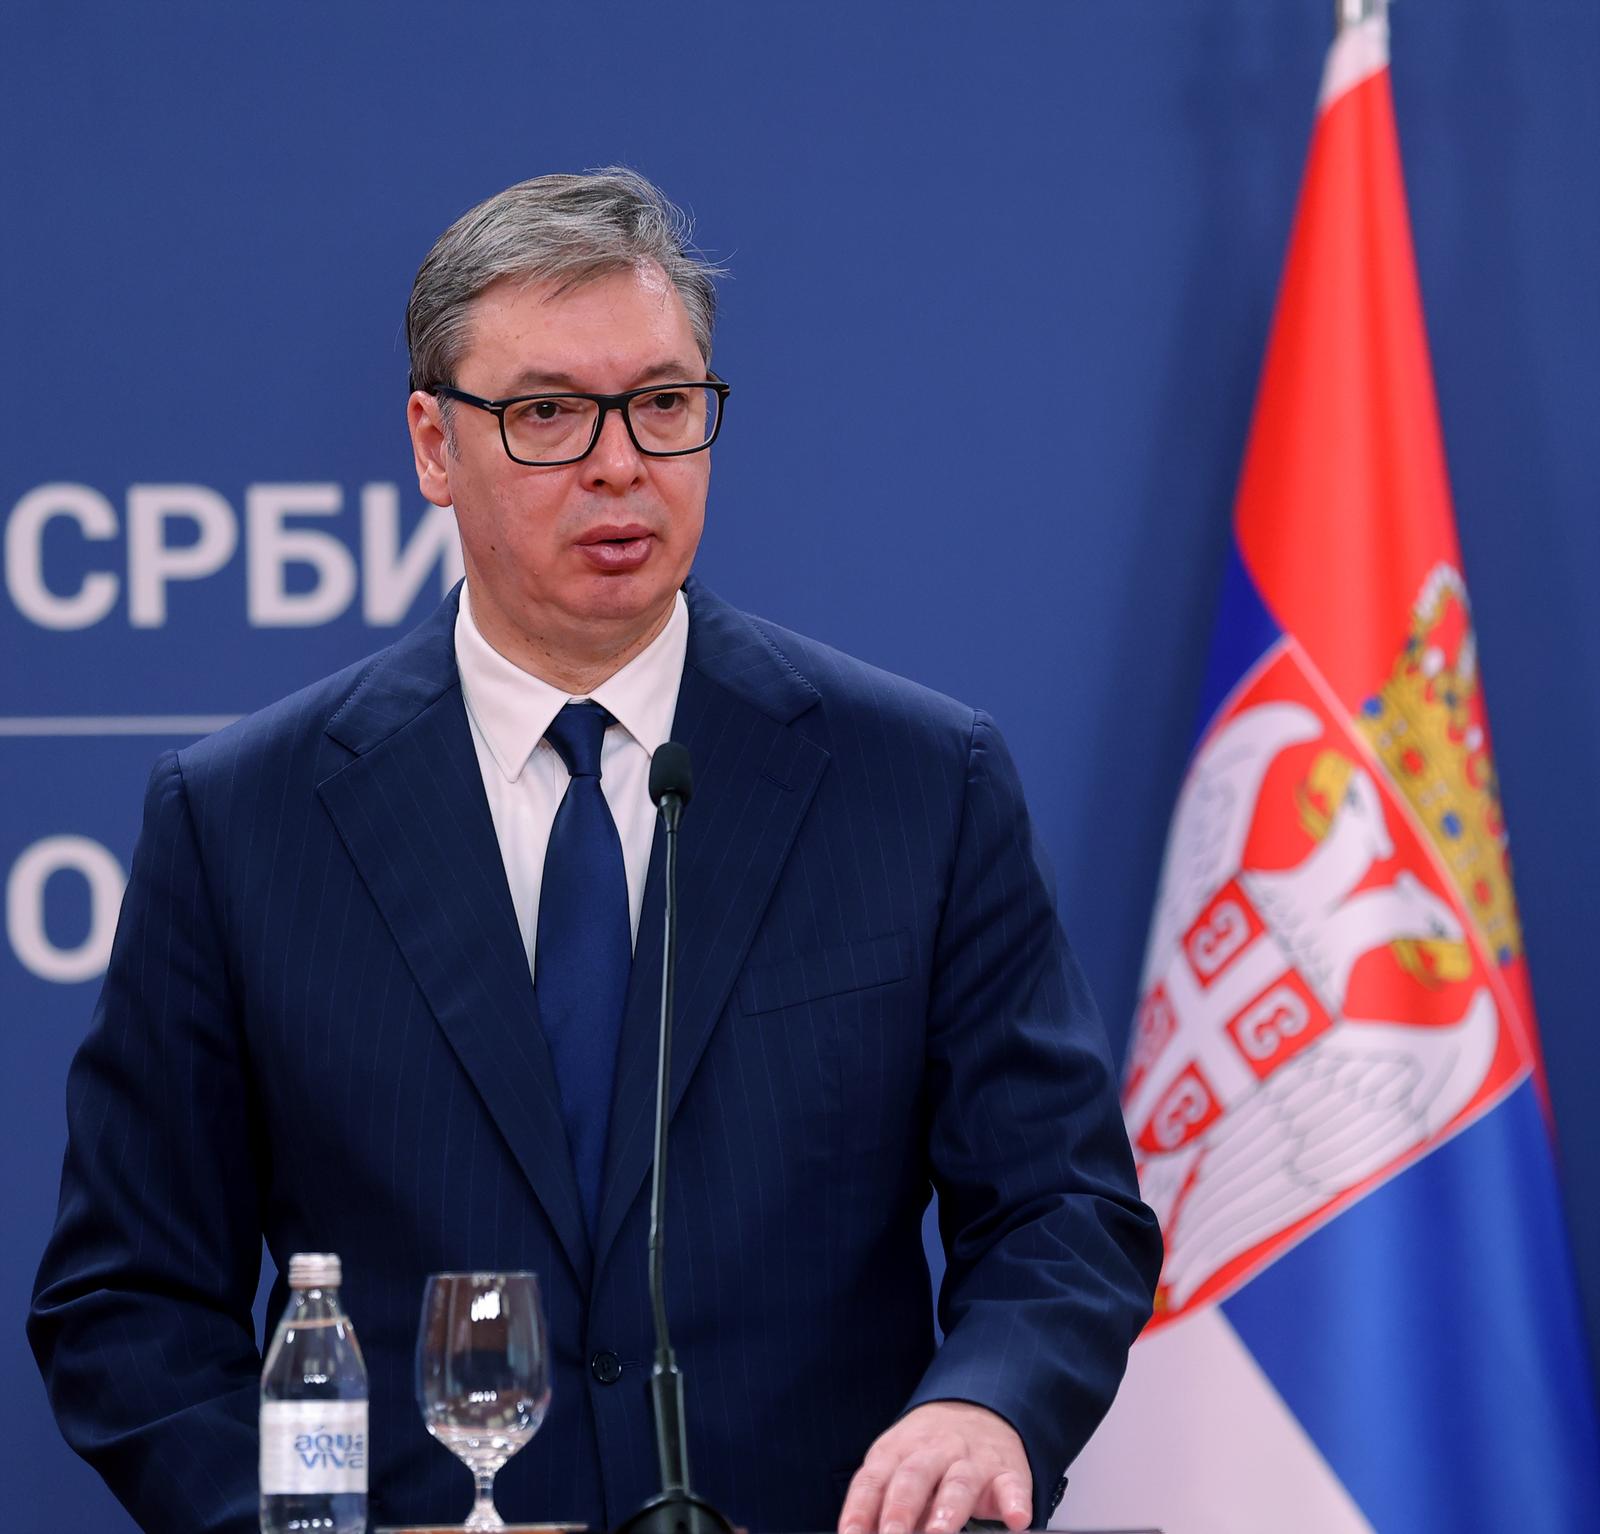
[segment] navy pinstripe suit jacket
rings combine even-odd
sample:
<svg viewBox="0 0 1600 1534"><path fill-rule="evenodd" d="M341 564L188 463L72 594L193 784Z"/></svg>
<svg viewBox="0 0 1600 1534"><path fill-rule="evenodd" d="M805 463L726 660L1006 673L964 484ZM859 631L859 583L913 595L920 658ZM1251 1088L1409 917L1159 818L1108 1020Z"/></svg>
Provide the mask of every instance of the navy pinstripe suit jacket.
<svg viewBox="0 0 1600 1534"><path fill-rule="evenodd" d="M292 1250L338 1250L370 1371L373 1523L460 1517L470 1496L465 1470L424 1434L413 1400L412 1355L423 1277L435 1269L533 1268L541 1273L557 1365L553 1403L542 1433L499 1477L506 1516L572 1518L604 1528L657 1488L647 1378L652 1347L644 1254L661 945L660 844L652 861L618 1065L599 1226L588 1235L453 659L454 600L386 652L158 763L96 1023L72 1067L62 1206L37 1284L30 1334L63 1429L148 1531L254 1531L258 1346L251 1318L262 1236L281 1269ZM1013 1423L1029 1451L1041 1521L1067 1465L1108 1405L1153 1292L1160 1238L1136 1191L1102 1029L1053 913L1013 765L985 716L740 613L690 582L690 644L673 733L693 752L697 790L684 822L668 1234L670 1319L686 1375L695 1483L739 1521L759 1531L831 1527L848 1479L874 1436L913 1403L953 1397L987 1404ZM937 1353L919 1220L936 1187L947 1256ZM620 1380L605 1384L590 1363L601 1352L621 1360Z"/></svg>

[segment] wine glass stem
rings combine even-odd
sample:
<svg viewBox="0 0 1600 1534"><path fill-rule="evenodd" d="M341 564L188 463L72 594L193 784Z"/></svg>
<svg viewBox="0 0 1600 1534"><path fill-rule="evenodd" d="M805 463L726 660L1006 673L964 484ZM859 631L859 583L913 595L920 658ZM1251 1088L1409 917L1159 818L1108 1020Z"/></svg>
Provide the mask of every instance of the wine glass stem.
<svg viewBox="0 0 1600 1534"><path fill-rule="evenodd" d="M505 1527L494 1503L493 1496L494 1470L486 1471L474 1468L476 1494L471 1516L466 1527L472 1529L497 1529Z"/></svg>

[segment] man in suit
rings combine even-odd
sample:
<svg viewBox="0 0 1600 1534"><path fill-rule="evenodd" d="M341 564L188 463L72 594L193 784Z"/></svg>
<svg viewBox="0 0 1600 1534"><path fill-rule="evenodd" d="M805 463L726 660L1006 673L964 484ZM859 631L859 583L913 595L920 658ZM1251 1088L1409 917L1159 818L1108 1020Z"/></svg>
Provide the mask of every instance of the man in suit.
<svg viewBox="0 0 1600 1534"><path fill-rule="evenodd" d="M413 375L408 418L422 493L456 509L466 585L394 647L158 764L96 1023L73 1067L61 1214L39 1276L29 1331L64 1432L148 1530L239 1534L254 1527L258 1343L250 1317L263 1236L280 1271L295 1249L336 1249L370 1370L373 1522L438 1519L466 1499L465 1473L426 1439L411 1402L411 1354L423 1275L435 1269L534 1268L541 1274L556 1364L553 1405L539 1437L502 1472L496 1494L507 1515L613 1523L654 1490L645 1245L661 934L661 851L644 783L651 751L670 735L688 745L696 779L683 833L667 1302L688 1385L696 1487L750 1528L949 1533L975 1514L1019 1527L1053 1510L1065 1468L1108 1406L1154 1290L1160 1237L1137 1196L1102 1030L1055 917L1012 762L988 717L731 608L691 579L726 386L709 374L714 289L673 208L632 172L523 182L468 213L440 238L419 272L408 315ZM937 1349L919 1224L934 1188L946 1254Z"/></svg>

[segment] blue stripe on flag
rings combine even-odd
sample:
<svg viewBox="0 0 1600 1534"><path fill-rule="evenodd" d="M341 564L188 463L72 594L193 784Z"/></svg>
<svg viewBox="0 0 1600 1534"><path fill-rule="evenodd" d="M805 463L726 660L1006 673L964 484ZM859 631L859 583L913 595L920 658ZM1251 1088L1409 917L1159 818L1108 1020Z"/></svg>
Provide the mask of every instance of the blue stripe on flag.
<svg viewBox="0 0 1600 1534"><path fill-rule="evenodd" d="M1546 1125L1532 1085L1527 1082L1483 1119L1320 1230L1224 1303L1223 1311L1379 1534L1466 1534L1470 1531L1516 1530L1518 1534L1596 1534L1600 1529L1600 1433Z"/></svg>
<svg viewBox="0 0 1600 1534"><path fill-rule="evenodd" d="M1220 706L1247 671L1282 636L1245 567L1235 539L1230 539L1217 614L1200 701L1199 720L1202 731L1208 725Z"/></svg>

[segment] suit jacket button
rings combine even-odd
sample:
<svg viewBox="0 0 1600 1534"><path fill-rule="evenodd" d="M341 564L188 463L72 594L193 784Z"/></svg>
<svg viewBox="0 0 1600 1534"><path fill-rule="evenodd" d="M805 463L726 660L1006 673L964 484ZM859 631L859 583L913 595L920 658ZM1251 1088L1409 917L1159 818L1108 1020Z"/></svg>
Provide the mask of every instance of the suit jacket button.
<svg viewBox="0 0 1600 1534"><path fill-rule="evenodd" d="M590 1362L591 1373L595 1380L604 1385L610 1385L617 1382L622 1372L621 1362L615 1354L608 1350L595 1352Z"/></svg>

